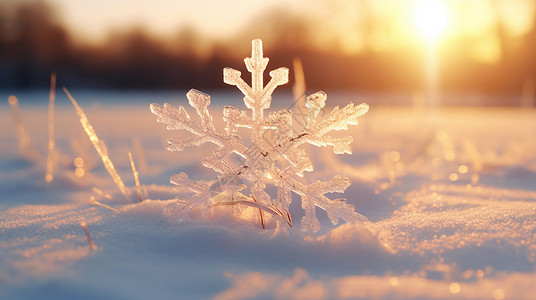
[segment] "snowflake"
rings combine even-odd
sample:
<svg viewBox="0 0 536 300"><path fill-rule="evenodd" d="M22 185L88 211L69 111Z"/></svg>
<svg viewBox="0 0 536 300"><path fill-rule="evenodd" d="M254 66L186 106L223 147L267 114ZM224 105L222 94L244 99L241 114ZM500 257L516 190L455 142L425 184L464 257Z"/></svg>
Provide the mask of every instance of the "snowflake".
<svg viewBox="0 0 536 300"><path fill-rule="evenodd" d="M211 217L213 205L224 205L245 204L259 208L262 223L263 211L278 215L292 225L289 209L292 191L299 195L305 214L301 221L302 230L315 232L319 230L320 224L316 215L316 206L325 210L334 226L341 219L347 222L364 221L365 217L355 212L353 206L346 203L344 199L330 199L324 195L331 192L343 193L350 184L350 180L341 176L335 176L325 182L317 181L309 184L303 183L304 171L313 171L313 164L302 147L306 144L317 146L331 146L336 154L351 153L352 136L338 137L328 136L327 133L334 130L348 130L347 125L357 125L358 117L368 112L368 105L364 103L356 106L351 103L341 109L337 106L323 119L318 121L318 116L325 105L327 95L323 92L318 92L307 97L306 105L307 111L298 129L294 128L297 122L293 122L292 112L288 110L273 112L266 117L264 111L270 107L272 93L279 86L288 82L288 68L279 68L270 72L270 81L264 86L263 75L269 59L263 57L262 40L252 40L252 57L244 59L247 69L252 75L251 87L241 77L241 72L227 67L223 71L225 83L236 86L244 95L244 103L250 111L242 111L227 105L223 111L223 118L226 124L224 132L216 130L209 112L210 96L194 89L187 93L188 102L196 111L198 118L191 118L183 106L175 107L167 103L163 106L153 103L150 107L152 112L158 116L158 122L167 124L167 130L186 130L193 134L187 139L169 139L168 151L181 151L186 147L199 146L205 143L214 143L218 148L202 162L204 166L218 172L218 178L210 182L190 180L185 173L174 174L170 180L180 192L189 193L188 197L177 197L175 212L185 212L200 209L204 217ZM249 129L251 133L249 147L243 143L237 131L241 127ZM277 187L277 195L274 200L266 191L266 183ZM238 167L226 160L233 154L239 155L241 163ZM242 191L249 189L249 197Z"/></svg>

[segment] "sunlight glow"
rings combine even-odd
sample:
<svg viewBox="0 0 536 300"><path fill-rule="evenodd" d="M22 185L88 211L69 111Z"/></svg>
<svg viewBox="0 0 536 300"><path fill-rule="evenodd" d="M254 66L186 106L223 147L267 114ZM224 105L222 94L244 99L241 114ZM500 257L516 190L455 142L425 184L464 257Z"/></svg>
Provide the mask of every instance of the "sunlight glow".
<svg viewBox="0 0 536 300"><path fill-rule="evenodd" d="M83 168L76 168L74 172L75 176L81 178L79 177L83 177L85 174L85 172Z"/></svg>
<svg viewBox="0 0 536 300"><path fill-rule="evenodd" d="M450 284L449 289L452 294L457 294L461 292L461 287L459 283L453 282L455 283Z"/></svg>
<svg viewBox="0 0 536 300"><path fill-rule="evenodd" d="M416 3L413 10L413 19L416 26L423 36L429 40L435 40L444 30L448 24L448 12L445 6L442 2L438 1L428 0L430 1L424 0Z"/></svg>
<svg viewBox="0 0 536 300"><path fill-rule="evenodd" d="M84 160L82 158L78 157L77 156L74 160L74 166L78 168L82 168L84 165Z"/></svg>

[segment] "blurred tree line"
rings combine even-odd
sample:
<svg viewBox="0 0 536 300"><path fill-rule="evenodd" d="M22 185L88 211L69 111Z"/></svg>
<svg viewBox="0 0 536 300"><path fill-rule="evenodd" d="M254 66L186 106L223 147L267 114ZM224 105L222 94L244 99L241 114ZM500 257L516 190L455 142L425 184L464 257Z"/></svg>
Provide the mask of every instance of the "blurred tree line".
<svg viewBox="0 0 536 300"><path fill-rule="evenodd" d="M204 37L191 28L183 28L178 31L175 38L169 41L158 40L140 28L134 28L127 32L111 35L103 46L75 43L67 29L57 22L56 11L42 1L25 2L13 5L0 5L0 89L46 88L51 71L57 72L62 83L74 88L184 89L194 88L205 89L217 89L226 87L222 81L222 69L228 65L246 72L242 59L250 52L250 40L259 37L264 41L266 55L271 59L270 68L282 66L292 67L292 58L298 57L302 59L308 87L312 89L342 89L366 91L399 92L413 92L421 90L424 84L424 49L392 49L388 51L378 51L366 50L352 54L342 51L336 43L319 46L314 42L316 33L311 23L317 21L281 10L275 10L258 18L242 32L224 41L212 41ZM475 62L466 52L465 45L471 41L460 41L448 47L448 54L441 56L441 85L443 90L457 92L491 92L518 93L527 79L534 81L536 74L536 31L535 26L523 39L521 47L509 48L509 37L500 34L503 55L499 61L489 64ZM377 21L365 19L362 25L364 31L375 26ZM500 23L496 31L501 32Z"/></svg>

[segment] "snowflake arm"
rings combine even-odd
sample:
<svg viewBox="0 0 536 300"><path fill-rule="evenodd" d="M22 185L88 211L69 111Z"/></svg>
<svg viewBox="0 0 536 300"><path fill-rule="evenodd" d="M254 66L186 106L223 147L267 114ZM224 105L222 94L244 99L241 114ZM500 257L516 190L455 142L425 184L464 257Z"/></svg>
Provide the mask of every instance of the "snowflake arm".
<svg viewBox="0 0 536 300"><path fill-rule="evenodd" d="M325 210L330 220L334 225L338 224L338 220L341 219L347 222L367 221L367 218L355 212L353 206L346 203L344 199L338 199L332 200L323 195L332 192L336 192L340 193L344 192L351 183L349 179L341 176L336 175L326 182L317 181L308 185L302 184L293 179L292 190L301 196L302 207L305 211L305 215L301 222L302 230L315 232L319 230L320 224L316 215L315 206Z"/></svg>
<svg viewBox="0 0 536 300"><path fill-rule="evenodd" d="M193 196L185 197L177 197L177 202L173 206L178 206L187 211L199 207L202 209L202 216L206 218L210 217L211 213L212 194L208 183L202 180L198 181L193 181L189 179L186 173L182 172L174 175L170 178L170 182L175 185L178 186L177 190L184 193L193 192Z"/></svg>
<svg viewBox="0 0 536 300"><path fill-rule="evenodd" d="M334 130L347 130L349 125L357 125L359 117L365 114L370 107L365 103L355 106L352 102L340 110L337 105L328 116L319 122L316 119L320 110L324 107L327 96L324 92L318 92L308 97L306 106L310 109L306 119L306 129L302 132L303 138L300 138L294 146L296 147L302 144L307 143L317 146L325 146L330 145L334 147L334 153L339 154L347 153L351 155L351 149L350 144L353 140L352 136L340 138L335 138L324 134Z"/></svg>
<svg viewBox="0 0 536 300"><path fill-rule="evenodd" d="M261 40L254 40L252 43L252 56L244 60L247 68L252 75L252 86L250 87L241 77L241 72L230 68L224 68L224 83L231 85L235 85L244 95L244 102L248 109L252 109L252 116L254 120L261 119L263 115L263 110L269 108L271 103L271 95L277 86L288 82L288 68L280 68L270 72L271 80L264 88L263 83L263 74L270 59L263 57L262 43Z"/></svg>
<svg viewBox="0 0 536 300"><path fill-rule="evenodd" d="M202 145L207 142L211 142L219 146L223 146L226 142L227 138L226 136L216 131L212 123L212 118L208 112L207 108L210 103L210 96L192 88L187 94L190 105L195 108L197 113L200 118L201 122L192 119L186 111L183 106L175 107L165 102L163 107L153 102L150 106L151 111L158 116L157 121L168 125L167 130L178 130L183 129L188 131L196 136L188 139L169 139L169 151L181 151L186 147Z"/></svg>

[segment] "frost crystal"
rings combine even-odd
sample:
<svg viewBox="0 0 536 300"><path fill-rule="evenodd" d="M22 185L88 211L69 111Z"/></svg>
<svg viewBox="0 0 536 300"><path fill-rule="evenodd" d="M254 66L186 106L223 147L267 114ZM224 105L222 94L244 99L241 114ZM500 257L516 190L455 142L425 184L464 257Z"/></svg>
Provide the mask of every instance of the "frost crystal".
<svg viewBox="0 0 536 300"><path fill-rule="evenodd" d="M194 135L185 139L170 139L168 147L169 151L180 151L187 147L211 143L217 145L217 149L203 161L203 165L219 173L218 178L212 182L190 180L185 173L176 174L171 177L171 181L182 192L194 193L191 196L177 199L176 205L183 212L201 208L203 217L210 217L213 205L245 204L262 209L260 216L262 221L262 210L277 215L292 223L288 208L292 200L291 191L301 196L302 207L305 211L305 215L301 221L302 229L316 232L321 227L315 212L317 206L326 211L332 223L337 224L340 218L347 222L367 220L365 217L355 212L353 206L346 203L344 199L329 199L324 194L332 192L342 193L350 184L350 179L339 176L335 176L325 182L318 181L308 184L303 182L304 171L313 171L313 164L302 147L307 143L317 146L332 146L335 154L351 153L352 136L338 137L328 136L329 131L347 129L347 125L357 125L359 117L368 111L368 104L355 105L351 103L341 109L335 107L323 120L318 120L318 115L324 107L327 96L324 92L318 92L307 97L306 104L307 112L303 122L295 126L297 122L293 122L292 112L288 110L273 112L266 116L264 111L270 107L272 94L276 87L288 82L288 68L279 68L270 72L270 81L264 86L263 75L269 59L263 57L262 40L252 40L252 57L244 59L247 69L252 75L251 87L241 77L241 72L230 68L224 68L224 83L236 86L244 95L244 103L251 112L240 110L230 106L224 107L223 118L226 123L225 132L217 131L209 112L210 96L194 89L187 93L188 102L196 111L198 118L192 118L181 105L177 108L167 103L163 106L153 103L150 107L152 112L159 117L157 121L168 125L167 130L186 130ZM249 146L245 145L238 133L240 126L251 131ZM277 194L274 200L266 191L266 183L277 187ZM228 160L233 153L242 158L239 166L234 166Z"/></svg>

